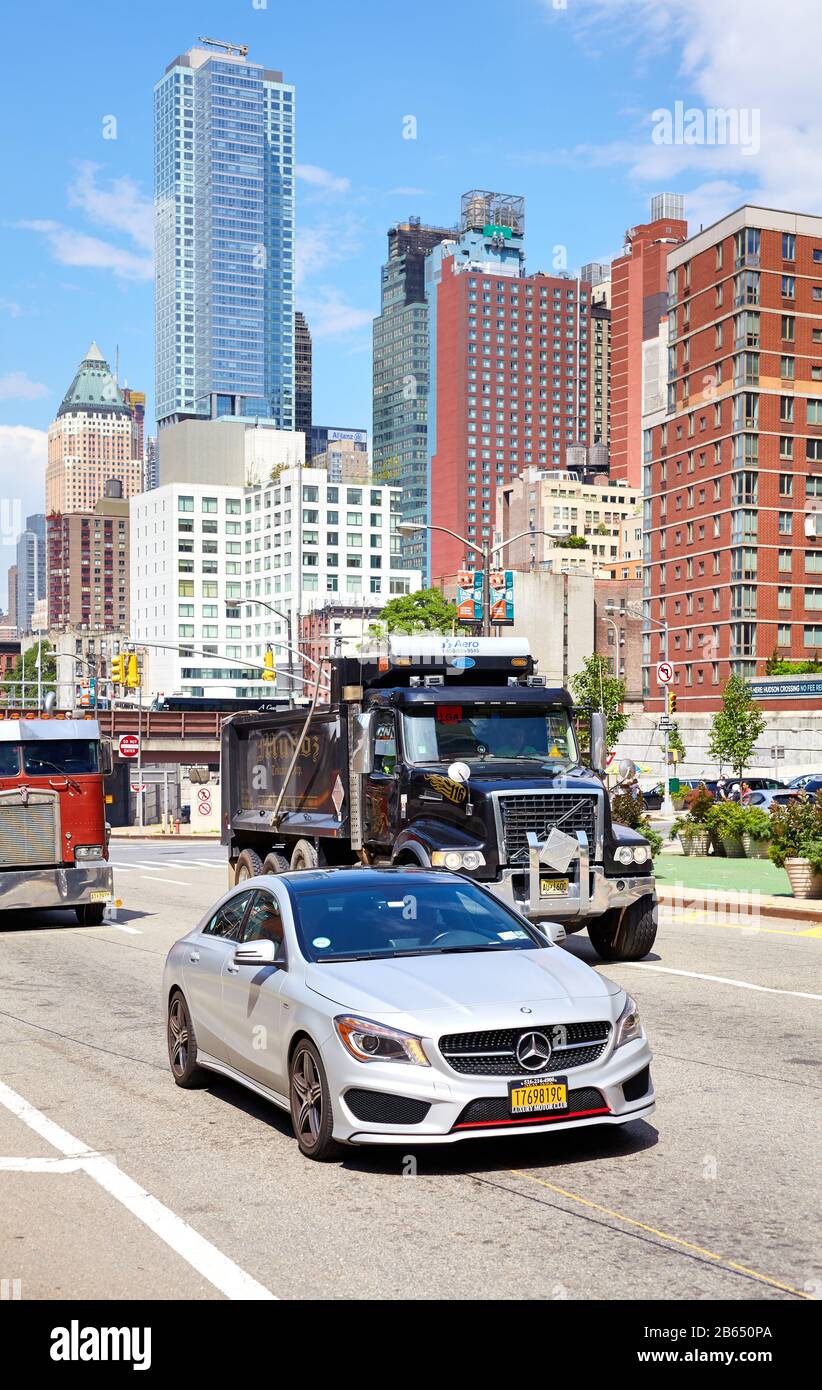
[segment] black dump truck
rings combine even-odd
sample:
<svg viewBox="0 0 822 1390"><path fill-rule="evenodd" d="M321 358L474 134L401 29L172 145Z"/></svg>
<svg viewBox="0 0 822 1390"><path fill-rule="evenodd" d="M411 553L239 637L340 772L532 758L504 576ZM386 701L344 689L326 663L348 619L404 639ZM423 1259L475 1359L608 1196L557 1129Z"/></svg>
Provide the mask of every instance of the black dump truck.
<svg viewBox="0 0 822 1390"><path fill-rule="evenodd" d="M300 707L272 712L236 713L222 726L222 833L235 883L255 875L331 865L413 865L443 867L479 880L557 940L585 927L600 957L629 961L647 955L656 935L656 899L649 843L636 831L613 822L603 781L604 729L600 714L590 714L591 767L582 766L572 699L564 688L545 688L523 639L423 636L392 637L385 648L358 656L330 658L319 668L311 702Z"/></svg>

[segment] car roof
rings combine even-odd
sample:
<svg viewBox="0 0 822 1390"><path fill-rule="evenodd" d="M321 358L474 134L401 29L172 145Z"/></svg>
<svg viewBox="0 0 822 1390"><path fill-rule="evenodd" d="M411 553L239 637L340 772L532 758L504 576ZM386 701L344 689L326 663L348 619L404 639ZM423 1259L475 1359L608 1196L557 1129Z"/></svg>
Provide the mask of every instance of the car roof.
<svg viewBox="0 0 822 1390"><path fill-rule="evenodd" d="M264 874L251 877L234 886L229 892L258 888L271 888L275 882L283 882L290 892L321 887L337 889L357 888L366 885L375 889L395 887L399 875L414 875L415 882L434 885L459 880L466 883L471 881L450 870L442 869L427 869L412 864L394 867L372 868L364 866L331 866L308 870L290 871L277 875Z"/></svg>

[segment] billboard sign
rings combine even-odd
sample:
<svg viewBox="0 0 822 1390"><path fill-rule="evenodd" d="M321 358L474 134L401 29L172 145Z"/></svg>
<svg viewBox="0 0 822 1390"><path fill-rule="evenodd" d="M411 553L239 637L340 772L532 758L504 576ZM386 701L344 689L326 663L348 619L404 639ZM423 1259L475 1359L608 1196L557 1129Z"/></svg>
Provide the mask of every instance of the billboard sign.
<svg viewBox="0 0 822 1390"><path fill-rule="evenodd" d="M457 615L459 623L480 624L482 620L482 602L483 572L475 570L464 570L457 573Z"/></svg>

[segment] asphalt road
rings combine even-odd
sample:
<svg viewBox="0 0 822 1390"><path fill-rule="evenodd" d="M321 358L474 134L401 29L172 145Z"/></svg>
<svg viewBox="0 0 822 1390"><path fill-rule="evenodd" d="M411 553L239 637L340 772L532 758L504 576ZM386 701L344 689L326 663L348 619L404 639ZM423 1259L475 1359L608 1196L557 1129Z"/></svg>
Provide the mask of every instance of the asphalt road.
<svg viewBox="0 0 822 1390"><path fill-rule="evenodd" d="M113 848L117 892L124 902L115 922L79 929L68 914L0 921L0 1279L20 1298L301 1298L808 1299L822 1295L822 1270L815 1260L818 1162L812 1115L818 1100L818 1022L822 999L822 929L770 919L757 930L690 911L664 922L648 963L601 966L638 998L655 1053L656 1114L628 1127L466 1142L446 1148L354 1150L338 1165L313 1165L299 1156L286 1116L227 1080L191 1093L174 1087L167 1068L160 986L165 952L224 889L227 874L219 845L116 842ZM565 948L597 963L584 935Z"/></svg>

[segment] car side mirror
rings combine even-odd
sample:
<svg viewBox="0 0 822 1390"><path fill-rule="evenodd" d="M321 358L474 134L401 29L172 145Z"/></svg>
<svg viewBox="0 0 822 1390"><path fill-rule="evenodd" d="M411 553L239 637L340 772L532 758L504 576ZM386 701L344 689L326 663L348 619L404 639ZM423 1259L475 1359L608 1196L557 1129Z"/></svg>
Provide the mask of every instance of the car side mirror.
<svg viewBox="0 0 822 1390"><path fill-rule="evenodd" d="M245 965L262 966L284 964L284 958L277 943L267 937L249 943L238 945L234 954L234 965Z"/></svg>
<svg viewBox="0 0 822 1390"><path fill-rule="evenodd" d="M371 710L356 714L352 722L350 760L352 773L356 775L366 775L372 773L374 766L374 727L375 711Z"/></svg>
<svg viewBox="0 0 822 1390"><path fill-rule="evenodd" d="M606 765L606 725L604 715L598 711L593 711L591 715L590 728L591 762L594 770L600 773L604 773Z"/></svg>

